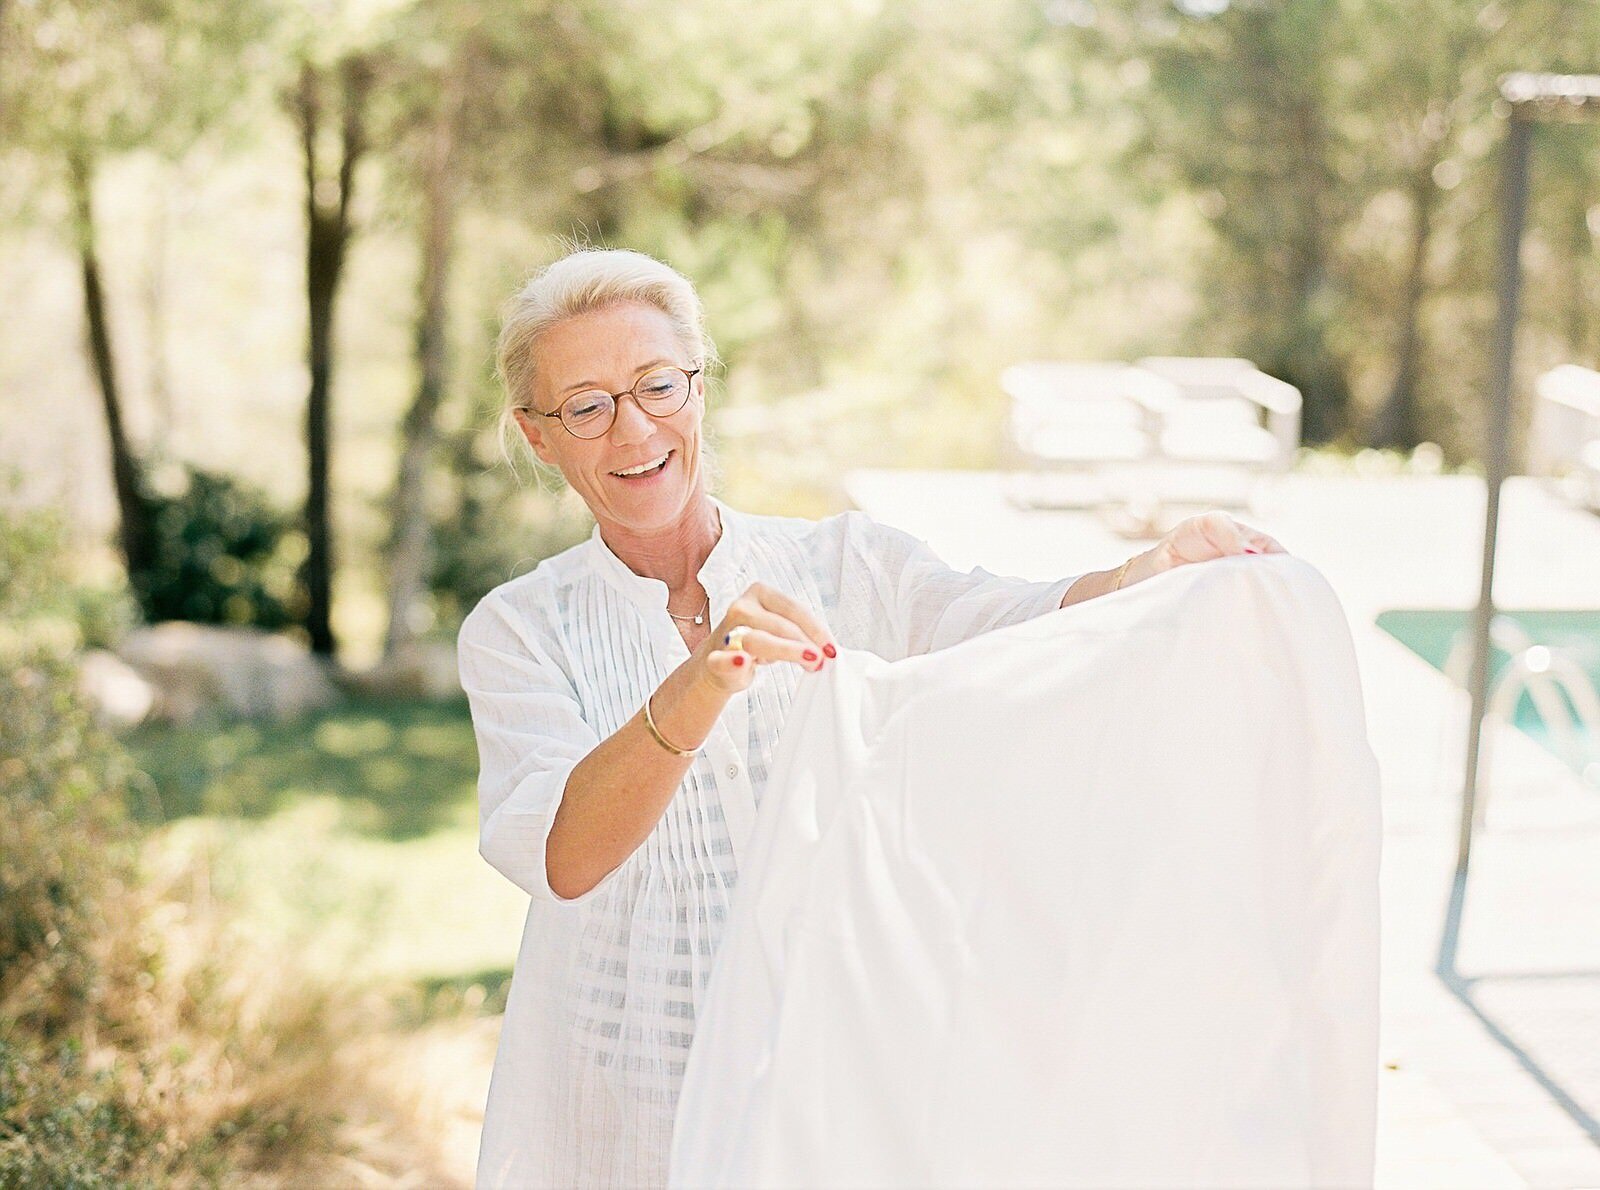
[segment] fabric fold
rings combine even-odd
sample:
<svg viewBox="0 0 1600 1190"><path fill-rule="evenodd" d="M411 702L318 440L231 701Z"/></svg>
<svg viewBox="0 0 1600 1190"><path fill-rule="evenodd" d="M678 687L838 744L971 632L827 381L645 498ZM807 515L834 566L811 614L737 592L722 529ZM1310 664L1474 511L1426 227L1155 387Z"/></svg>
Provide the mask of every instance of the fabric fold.
<svg viewBox="0 0 1600 1190"><path fill-rule="evenodd" d="M893 664L857 651L797 695L777 754L691 1049L675 1126L670 1183L682 1187L785 1186L1352 1187L1372 1182L1376 1095L1379 797L1347 622L1327 582L1303 560L1275 555L1187 566L1126 590Z"/></svg>

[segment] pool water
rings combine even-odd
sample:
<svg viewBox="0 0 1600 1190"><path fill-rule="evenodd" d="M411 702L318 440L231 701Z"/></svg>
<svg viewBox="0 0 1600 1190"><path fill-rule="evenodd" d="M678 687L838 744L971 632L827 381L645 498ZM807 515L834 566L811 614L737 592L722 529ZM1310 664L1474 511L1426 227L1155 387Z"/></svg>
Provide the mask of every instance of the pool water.
<svg viewBox="0 0 1600 1190"><path fill-rule="evenodd" d="M1600 610L1517 610L1497 612L1497 620L1511 621L1502 637L1517 630L1548 651L1542 656L1536 653L1530 658L1535 665L1564 658L1584 674L1593 688L1600 690ZM1472 611L1449 609L1403 609L1379 613L1376 624L1439 671L1444 671L1453 648L1470 630ZM1553 731L1525 688L1520 693L1513 718L1515 726L1593 782L1600 784L1600 725L1585 730L1571 697L1549 685L1553 697L1559 698L1578 727L1571 738ZM1512 659L1507 651L1496 646L1491 653L1490 692Z"/></svg>

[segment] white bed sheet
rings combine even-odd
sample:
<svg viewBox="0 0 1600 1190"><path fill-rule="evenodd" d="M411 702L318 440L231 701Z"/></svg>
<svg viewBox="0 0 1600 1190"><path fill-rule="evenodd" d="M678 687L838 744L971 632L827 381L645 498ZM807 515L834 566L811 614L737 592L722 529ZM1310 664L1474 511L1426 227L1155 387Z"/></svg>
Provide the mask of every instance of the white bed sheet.
<svg viewBox="0 0 1600 1190"><path fill-rule="evenodd" d="M824 678L804 685L787 722L689 1059L674 1135L670 1183L682 1187L1350 1187L1372 1183L1377 1073L1379 797L1347 622L1326 580L1303 560L1280 555L1205 562L938 652L893 663L849 650Z"/></svg>

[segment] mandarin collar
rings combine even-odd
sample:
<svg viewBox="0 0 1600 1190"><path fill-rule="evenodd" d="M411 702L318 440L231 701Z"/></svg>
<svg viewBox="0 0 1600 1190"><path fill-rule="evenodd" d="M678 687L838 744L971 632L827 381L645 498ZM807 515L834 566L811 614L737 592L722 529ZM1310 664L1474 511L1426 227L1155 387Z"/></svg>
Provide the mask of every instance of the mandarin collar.
<svg viewBox="0 0 1600 1190"><path fill-rule="evenodd" d="M597 523L589 538L591 558L602 577L634 602L649 609L666 609L669 589L664 581L636 574L604 542ZM721 532L696 576L715 605L735 576L738 538L741 530L740 515L715 496L707 496L718 511Z"/></svg>

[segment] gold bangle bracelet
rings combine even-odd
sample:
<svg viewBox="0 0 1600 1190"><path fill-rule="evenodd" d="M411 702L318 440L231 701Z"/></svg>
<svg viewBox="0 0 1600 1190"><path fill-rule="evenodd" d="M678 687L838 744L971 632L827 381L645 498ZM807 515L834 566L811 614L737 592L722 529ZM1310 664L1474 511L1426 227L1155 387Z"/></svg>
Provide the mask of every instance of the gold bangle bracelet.
<svg viewBox="0 0 1600 1190"><path fill-rule="evenodd" d="M672 754L683 757L694 756L699 749L682 749L667 741L656 726L652 715L649 695L643 705L643 716L646 727L655 741Z"/></svg>
<svg viewBox="0 0 1600 1190"><path fill-rule="evenodd" d="M1128 568L1138 555L1135 555L1126 560L1117 570L1113 591L1120 590Z"/></svg>

